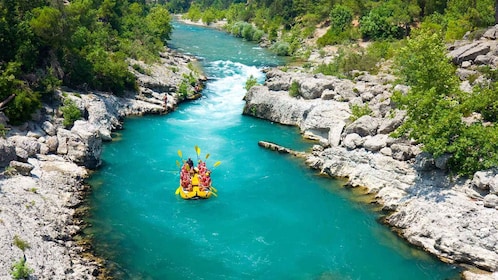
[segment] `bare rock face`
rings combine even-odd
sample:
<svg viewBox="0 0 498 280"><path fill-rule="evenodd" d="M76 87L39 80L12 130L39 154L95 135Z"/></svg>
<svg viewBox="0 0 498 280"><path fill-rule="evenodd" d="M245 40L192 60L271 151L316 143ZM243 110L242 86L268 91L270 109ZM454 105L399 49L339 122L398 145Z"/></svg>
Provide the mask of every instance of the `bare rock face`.
<svg viewBox="0 0 498 280"><path fill-rule="evenodd" d="M10 270L11 266L22 258L26 257L26 265L34 271L29 279L96 279L94 274L98 273L98 265L91 260L82 258L80 254L82 249L78 247L72 237L78 232L79 227L73 220L74 209L81 201L78 191L82 189L80 178L86 177L87 173L84 169L57 156L40 156L44 160L30 159L30 163L14 163L28 166L36 176L14 176L7 179L0 180L0 204L2 208L0 215L2 221L0 231L0 249L2 256L0 260L0 279L11 279ZM28 245L24 252L14 244L15 238Z"/></svg>
<svg viewBox="0 0 498 280"><path fill-rule="evenodd" d="M101 163L100 157L102 149L102 139L100 138L100 134L97 128L85 121L76 121L71 131L71 134L67 142L68 148L68 152L67 154L70 159L77 164L79 164L91 169L97 168Z"/></svg>

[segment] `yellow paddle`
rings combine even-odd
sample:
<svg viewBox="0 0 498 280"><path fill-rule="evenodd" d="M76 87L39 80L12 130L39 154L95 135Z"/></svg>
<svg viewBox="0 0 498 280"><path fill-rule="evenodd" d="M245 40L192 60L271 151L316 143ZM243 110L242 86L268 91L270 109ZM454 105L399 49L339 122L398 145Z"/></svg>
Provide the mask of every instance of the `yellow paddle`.
<svg viewBox="0 0 498 280"><path fill-rule="evenodd" d="M215 192L211 191L211 194L215 196L216 198L217 196L217 194Z"/></svg>
<svg viewBox="0 0 498 280"><path fill-rule="evenodd" d="M217 192L217 189L213 186L210 187L210 188L213 192Z"/></svg>
<svg viewBox="0 0 498 280"><path fill-rule="evenodd" d="M200 150L200 149L196 144L195 147L194 146L197 155L197 159L199 160L199 156L201 151Z"/></svg>
<svg viewBox="0 0 498 280"><path fill-rule="evenodd" d="M179 194L181 190L181 187L182 186L178 187L175 193L175 195L178 195Z"/></svg>

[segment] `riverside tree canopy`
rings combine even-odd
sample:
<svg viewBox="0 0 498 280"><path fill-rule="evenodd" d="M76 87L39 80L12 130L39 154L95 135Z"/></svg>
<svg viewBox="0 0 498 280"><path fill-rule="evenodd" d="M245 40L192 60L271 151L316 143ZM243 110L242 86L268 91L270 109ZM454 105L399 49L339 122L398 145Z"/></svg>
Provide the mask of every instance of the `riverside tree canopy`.
<svg viewBox="0 0 498 280"><path fill-rule="evenodd" d="M73 0L68 3L61 0L44 1L40 0L0 0L0 77L0 102L5 101L13 96L2 108L12 124L18 124L29 119L32 112L40 106L42 98L50 96L56 86L63 85L78 89L93 89L107 91L119 94L125 90L136 88L135 78L128 70L126 58L130 57L150 62L158 59L158 54L164 46L172 31L170 14L164 5L153 5L140 1L114 0Z"/></svg>

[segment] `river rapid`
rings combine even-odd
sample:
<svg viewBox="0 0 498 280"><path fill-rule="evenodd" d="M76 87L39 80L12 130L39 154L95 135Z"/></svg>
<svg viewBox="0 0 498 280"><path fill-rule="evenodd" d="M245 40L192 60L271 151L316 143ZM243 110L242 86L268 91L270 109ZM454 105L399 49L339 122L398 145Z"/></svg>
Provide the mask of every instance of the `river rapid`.
<svg viewBox="0 0 498 280"><path fill-rule="evenodd" d="M85 231L92 239L96 253L109 261L111 271L117 279L458 279L459 270L453 266L446 264L407 244L384 226L377 222L379 214L366 204L356 201L354 193L341 187L338 181L322 177L306 167L300 159L262 149L256 143L261 140L271 141L298 150L309 150L313 143L304 141L296 128L284 126L242 115L245 82L251 75L263 83L264 77L263 68L284 64L282 60L256 45L237 39L217 30L175 22L170 47L199 57L201 66L209 79L201 99L182 105L169 115L129 118L113 142L106 144L102 155L103 165L90 179L93 191L89 199L91 210L89 221L93 225ZM208 200L186 201L174 195L179 179L178 164L189 157L196 161L195 144L201 148L200 158L206 159L219 195ZM222 161L219 166L213 167L216 161Z"/></svg>

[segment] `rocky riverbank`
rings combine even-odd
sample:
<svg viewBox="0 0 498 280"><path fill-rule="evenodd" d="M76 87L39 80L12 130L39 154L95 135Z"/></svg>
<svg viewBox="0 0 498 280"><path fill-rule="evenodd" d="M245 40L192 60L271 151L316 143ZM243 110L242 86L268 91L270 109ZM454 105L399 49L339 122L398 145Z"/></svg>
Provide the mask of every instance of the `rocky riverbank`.
<svg viewBox="0 0 498 280"><path fill-rule="evenodd" d="M301 69L288 70L270 69L267 73L267 79L264 85L252 87L245 96L246 104L243 113L283 124L298 126L305 137L315 139L319 142L308 155L306 161L309 166L333 177L345 178L349 187L365 187L387 213L384 221L409 242L437 256L444 261L465 267L464 277L468 279L498 279L498 171L490 170L476 173L472 179L453 178L447 171L447 157L434 158L421 151L421 146L411 141L391 138L389 134L402 124L406 113L396 109L390 98L394 91L408 92L408 88L403 85L396 85L394 77L388 74L371 75L359 72L352 81L329 76L310 74ZM498 26L488 30L480 40L458 42L449 48L453 60L459 67L457 73L462 81L461 89L470 90L472 85L485 79L475 68L481 64L494 68L498 67ZM371 113L355 119L351 111L354 106L370 108ZM478 78L469 81L470 76Z"/></svg>
<svg viewBox="0 0 498 280"><path fill-rule="evenodd" d="M194 99L200 96L199 92L206 78L196 70L196 60L167 49L161 56L160 62L153 65L147 65L138 61L129 61L130 69L138 78L138 91L118 96L102 92L78 92L68 89L61 89L56 92L51 103L45 103L42 108L34 117L33 121L18 127L10 127L7 123L4 115L0 113L0 123L6 126L7 132L4 138L0 138L0 167L5 168L0 177L0 250L2 254L0 261L0 279L11 279L12 265L17 264L29 268L30 279L102 279L106 277L102 260L93 256L87 242L80 239L79 234L85 225L81 219L85 209L81 208L85 195L89 188L83 181L89 176L89 171L98 167L101 163L100 157L103 141L112 141L112 131L122 129L123 118L127 116L149 114L163 114L173 110L183 100ZM59 107L65 99L71 99L84 116L70 127L65 127ZM182 93L179 86L183 83L187 84L187 90Z"/></svg>

